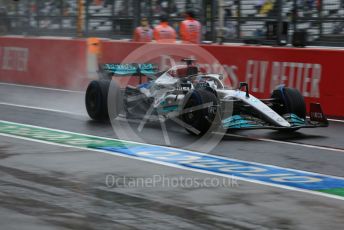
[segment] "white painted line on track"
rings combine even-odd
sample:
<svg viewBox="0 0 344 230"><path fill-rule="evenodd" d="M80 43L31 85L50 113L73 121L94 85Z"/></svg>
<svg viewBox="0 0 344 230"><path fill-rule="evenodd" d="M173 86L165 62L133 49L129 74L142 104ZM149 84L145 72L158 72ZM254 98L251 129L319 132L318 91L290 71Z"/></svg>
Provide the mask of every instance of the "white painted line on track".
<svg viewBox="0 0 344 230"><path fill-rule="evenodd" d="M344 149L321 146L306 144L292 142L288 142L277 140L264 138L245 136L247 135L242 135L226 133L225 134L221 133L216 133L216 132L213 134L220 135L224 135L230 137L234 137L248 139L258 141L275 143L282 144L286 144L291 145L304 147L322 150L325 150L339 152L343 152L344 154ZM139 121L132 119L128 119L123 117L119 117L118 120L124 121L128 121L132 123L136 123L139 124Z"/></svg>
<svg viewBox="0 0 344 230"><path fill-rule="evenodd" d="M62 113L72 115L81 116L85 116L85 114L80 113L76 113L62 110L54 109L45 108L33 106L30 106L17 104L2 102L0 102L0 105L2 105L16 107L25 108L29 109L45 111L51 112Z"/></svg>
<svg viewBox="0 0 344 230"><path fill-rule="evenodd" d="M344 120L336 119L331 119L329 118L326 120L334 122L344 123ZM308 119L311 117L307 116Z"/></svg>
<svg viewBox="0 0 344 230"><path fill-rule="evenodd" d="M258 141L269 142L274 143L291 145L295 146L311 148L315 149L332 151L337 152L344 152L344 150L343 149L321 146L306 144L291 142L277 140L264 138L249 137L249 136L233 134L225 134L225 136L236 137L249 139ZM39 107L22 105L10 103L2 102L0 102L0 105L18 107L31 109L44 111L62 113L71 115L82 116L86 116L85 114L77 113L61 110L45 108ZM121 120L125 120L125 118L120 118ZM220 133L216 133L214 134L218 134Z"/></svg>
<svg viewBox="0 0 344 230"><path fill-rule="evenodd" d="M304 147L316 149L325 150L329 151L342 152L344 153L344 149L321 146L306 144L292 142L288 142L277 140L264 138L252 137L243 135L231 134L225 134L225 136L242 138L246 138L247 139L261 141L275 143L282 144L286 144L291 145Z"/></svg>
<svg viewBox="0 0 344 230"><path fill-rule="evenodd" d="M9 134L1 133L0 132L0 136L3 136L18 139L34 142L51 145L62 147L78 149L86 151L90 151L103 153L115 156L127 158L142 161L156 164L184 170L196 172L204 174L230 178L248 182L256 184L264 185L288 190L302 192L310 194L344 201L344 197L342 197L321 192L304 189L287 186L261 181L230 175L223 174L215 172L198 169L170 163L166 162L158 161L153 159L143 158L139 158L121 153L111 152L99 149L93 149L82 147L62 144L24 137ZM67 133L74 134L78 134L80 133L71 132L57 129L53 129L42 127L24 124L26 126L35 128L39 128L52 131L61 131ZM258 163L247 161L235 160L239 162L254 163L258 165L267 166L284 169L281 167L271 165ZM82 135L86 136L106 139L113 140L121 140L91 135L83 134ZM125 141L127 142L144 145L153 146L159 146L144 143L140 143L131 141ZM217 155L216 157L228 160L229 158L222 157ZM203 153L199 153L200 155L209 156L209 154ZM312 173L307 171L295 170L296 171ZM331 177L335 178L344 179L340 177L332 176ZM168 147L166 148L179 150L176 148ZM319 174L317 175L330 176L324 174Z"/></svg>
<svg viewBox="0 0 344 230"><path fill-rule="evenodd" d="M334 119L327 119L330 121L335 122L344 123L344 120Z"/></svg>
<svg viewBox="0 0 344 230"><path fill-rule="evenodd" d="M86 92L82 91L70 90L54 88L46 87L37 86L29 85L18 84L12 83L8 83L0 82L0 85L8 86L19 87L27 88L38 89L44 90L57 91L61 92L76 93L80 93L84 94Z"/></svg>
<svg viewBox="0 0 344 230"><path fill-rule="evenodd" d="M63 92L84 94L86 92L82 91L68 90L55 88L45 87L29 85L25 85L21 84L10 83L0 82L0 85L12 86L17 87L29 88L38 89L46 90L57 91ZM335 122L344 123L344 120L336 119L327 119L330 121Z"/></svg>
<svg viewBox="0 0 344 230"><path fill-rule="evenodd" d="M20 123L2 120L0 120L0 122L3 122L11 124L21 124L28 127L37 128L50 131L56 131L63 132L69 134L82 135L87 137L102 138L100 139L110 140L121 141L129 143L155 147L162 147L177 151L181 149L174 147L145 143L137 142L138 141L124 140L120 139L101 136L74 132L58 129L49 128L40 126L26 124L24 123ZM284 169L283 167L255 162L248 161L236 159L231 159L233 160L244 163L253 163L257 165L265 166L269 166L277 168ZM36 141L48 144L53 143L55 142L51 142L40 140L23 137L19 137L15 135L0 133L0 135L7 135L11 136L15 138L22 138L26 139L30 141ZM317 173L318 175L325 176L329 176L340 179L343 179L343 177L334 176L325 174ZM302 170L295 169L291 168L287 168L290 169L300 172L313 173L313 172ZM218 158L227 160L232 158L224 157L219 155L215 155L217 159ZM206 153L200 152L196 152L199 154L205 156L214 156L214 155ZM56 145L60 145L66 147L72 148L75 146L59 144ZM90 149L76 146L76 148L82 148L88 150ZM185 151L191 151L192 153L192 150L186 150L185 148ZM132 157L136 160L138 158ZM117 153L120 154L122 157L122 153ZM106 150L100 150L102 152Z"/></svg>

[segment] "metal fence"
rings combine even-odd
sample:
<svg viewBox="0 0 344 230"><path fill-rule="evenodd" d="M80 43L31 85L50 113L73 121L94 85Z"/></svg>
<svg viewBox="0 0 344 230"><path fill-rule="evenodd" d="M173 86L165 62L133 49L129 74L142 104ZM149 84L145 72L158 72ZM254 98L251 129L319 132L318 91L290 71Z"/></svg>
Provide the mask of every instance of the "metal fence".
<svg viewBox="0 0 344 230"><path fill-rule="evenodd" d="M233 1L225 1L223 8L228 12L224 19L227 23L227 28L232 28L232 32L226 38L230 40L241 40L248 37L262 37L266 36L266 23L270 21L278 21L280 28L279 33L283 33L283 22L288 24L287 31L289 35L289 41L292 34L296 31L306 31L308 34L308 40L311 44L318 45L344 45L344 0L267 0L263 1L255 0Z"/></svg>
<svg viewBox="0 0 344 230"><path fill-rule="evenodd" d="M6 26L2 26L2 33L5 34L34 35L52 35L71 36L75 36L77 31L77 11L78 7L75 1L56 0L54 1L32 0L20 0L16 1L10 0L0 0L0 12L1 24Z"/></svg>
<svg viewBox="0 0 344 230"><path fill-rule="evenodd" d="M203 40L214 41L240 42L252 38L265 38L267 33L267 22L277 22L277 37L281 37L285 29L288 33L287 40L296 31L307 31L309 43L316 45L331 45L344 46L344 0L174 0L79 0L0 0L0 34L7 34L67 36L96 36L120 39L131 39L134 28L139 24L142 17L147 17L153 26L158 23L159 15L164 14L169 15L171 24L178 30L178 24L183 18L183 12L188 9L194 9L203 25ZM78 30L78 23L83 25Z"/></svg>

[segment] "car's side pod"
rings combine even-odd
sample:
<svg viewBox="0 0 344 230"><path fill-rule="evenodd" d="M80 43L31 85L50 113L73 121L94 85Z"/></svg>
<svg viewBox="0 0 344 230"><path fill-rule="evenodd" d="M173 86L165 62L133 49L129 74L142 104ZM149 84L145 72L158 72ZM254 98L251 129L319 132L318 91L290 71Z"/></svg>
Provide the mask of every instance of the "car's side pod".
<svg viewBox="0 0 344 230"><path fill-rule="evenodd" d="M328 120L325 114L324 114L320 104L318 103L310 103L310 119L311 121L320 123L326 125L328 125Z"/></svg>

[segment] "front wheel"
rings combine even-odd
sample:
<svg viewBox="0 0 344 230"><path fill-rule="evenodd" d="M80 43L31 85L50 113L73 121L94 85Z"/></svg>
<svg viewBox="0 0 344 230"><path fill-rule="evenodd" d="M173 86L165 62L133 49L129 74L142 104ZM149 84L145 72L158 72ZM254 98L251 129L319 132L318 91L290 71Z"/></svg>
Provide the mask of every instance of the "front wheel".
<svg viewBox="0 0 344 230"><path fill-rule="evenodd" d="M217 116L219 114L218 107L218 102L217 98L213 93L208 90L204 89L197 89L187 94L182 108L183 108L181 117L183 122L188 126L184 127L190 134L202 136L209 131L216 126Z"/></svg>
<svg viewBox="0 0 344 230"><path fill-rule="evenodd" d="M300 118L305 119L306 117L306 106L304 98L300 91L293 88L281 87L273 91L271 98L276 99L276 103L273 105L272 109L282 116L286 114L294 114L298 116Z"/></svg>
<svg viewBox="0 0 344 230"><path fill-rule="evenodd" d="M297 89L284 87L281 87L273 91L271 98L276 99L276 101L272 107L272 109L282 116L289 114L293 114L300 118L304 120L306 117L306 106L304 98L300 92ZM280 130L280 132L287 133L291 133L299 129L300 128L296 128L290 127L292 128Z"/></svg>

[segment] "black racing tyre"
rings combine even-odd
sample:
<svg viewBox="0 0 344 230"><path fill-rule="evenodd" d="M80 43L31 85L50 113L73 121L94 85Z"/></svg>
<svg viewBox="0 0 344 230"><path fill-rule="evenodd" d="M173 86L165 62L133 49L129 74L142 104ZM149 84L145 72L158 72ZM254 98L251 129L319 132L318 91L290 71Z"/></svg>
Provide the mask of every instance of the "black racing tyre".
<svg viewBox="0 0 344 230"><path fill-rule="evenodd" d="M208 132L214 125L217 120L219 112L217 107L218 103L218 99L211 91L204 89L197 89L191 92L190 92L185 96L185 100L182 106L183 111L187 111L186 113L182 113L181 118L183 122L190 126L199 131L199 136L201 136ZM197 135L197 134L193 132L189 129L185 127L185 128L190 134ZM198 107L193 111L189 109L194 107ZM215 106L206 106L210 103ZM202 105L205 105L203 109Z"/></svg>
<svg viewBox="0 0 344 230"><path fill-rule="evenodd" d="M87 89L86 92L85 100L86 108L87 111L89 116L94 120L99 121L105 121L109 120L108 103L108 99L107 101L110 83L110 80L94 80L89 84Z"/></svg>
<svg viewBox="0 0 344 230"><path fill-rule="evenodd" d="M303 96L298 89L283 87L273 91L271 98L277 99L279 103L275 103L272 108L275 111L279 114L282 115L289 113L292 113L296 115L301 118L305 119L306 117L306 106L305 101Z"/></svg>

